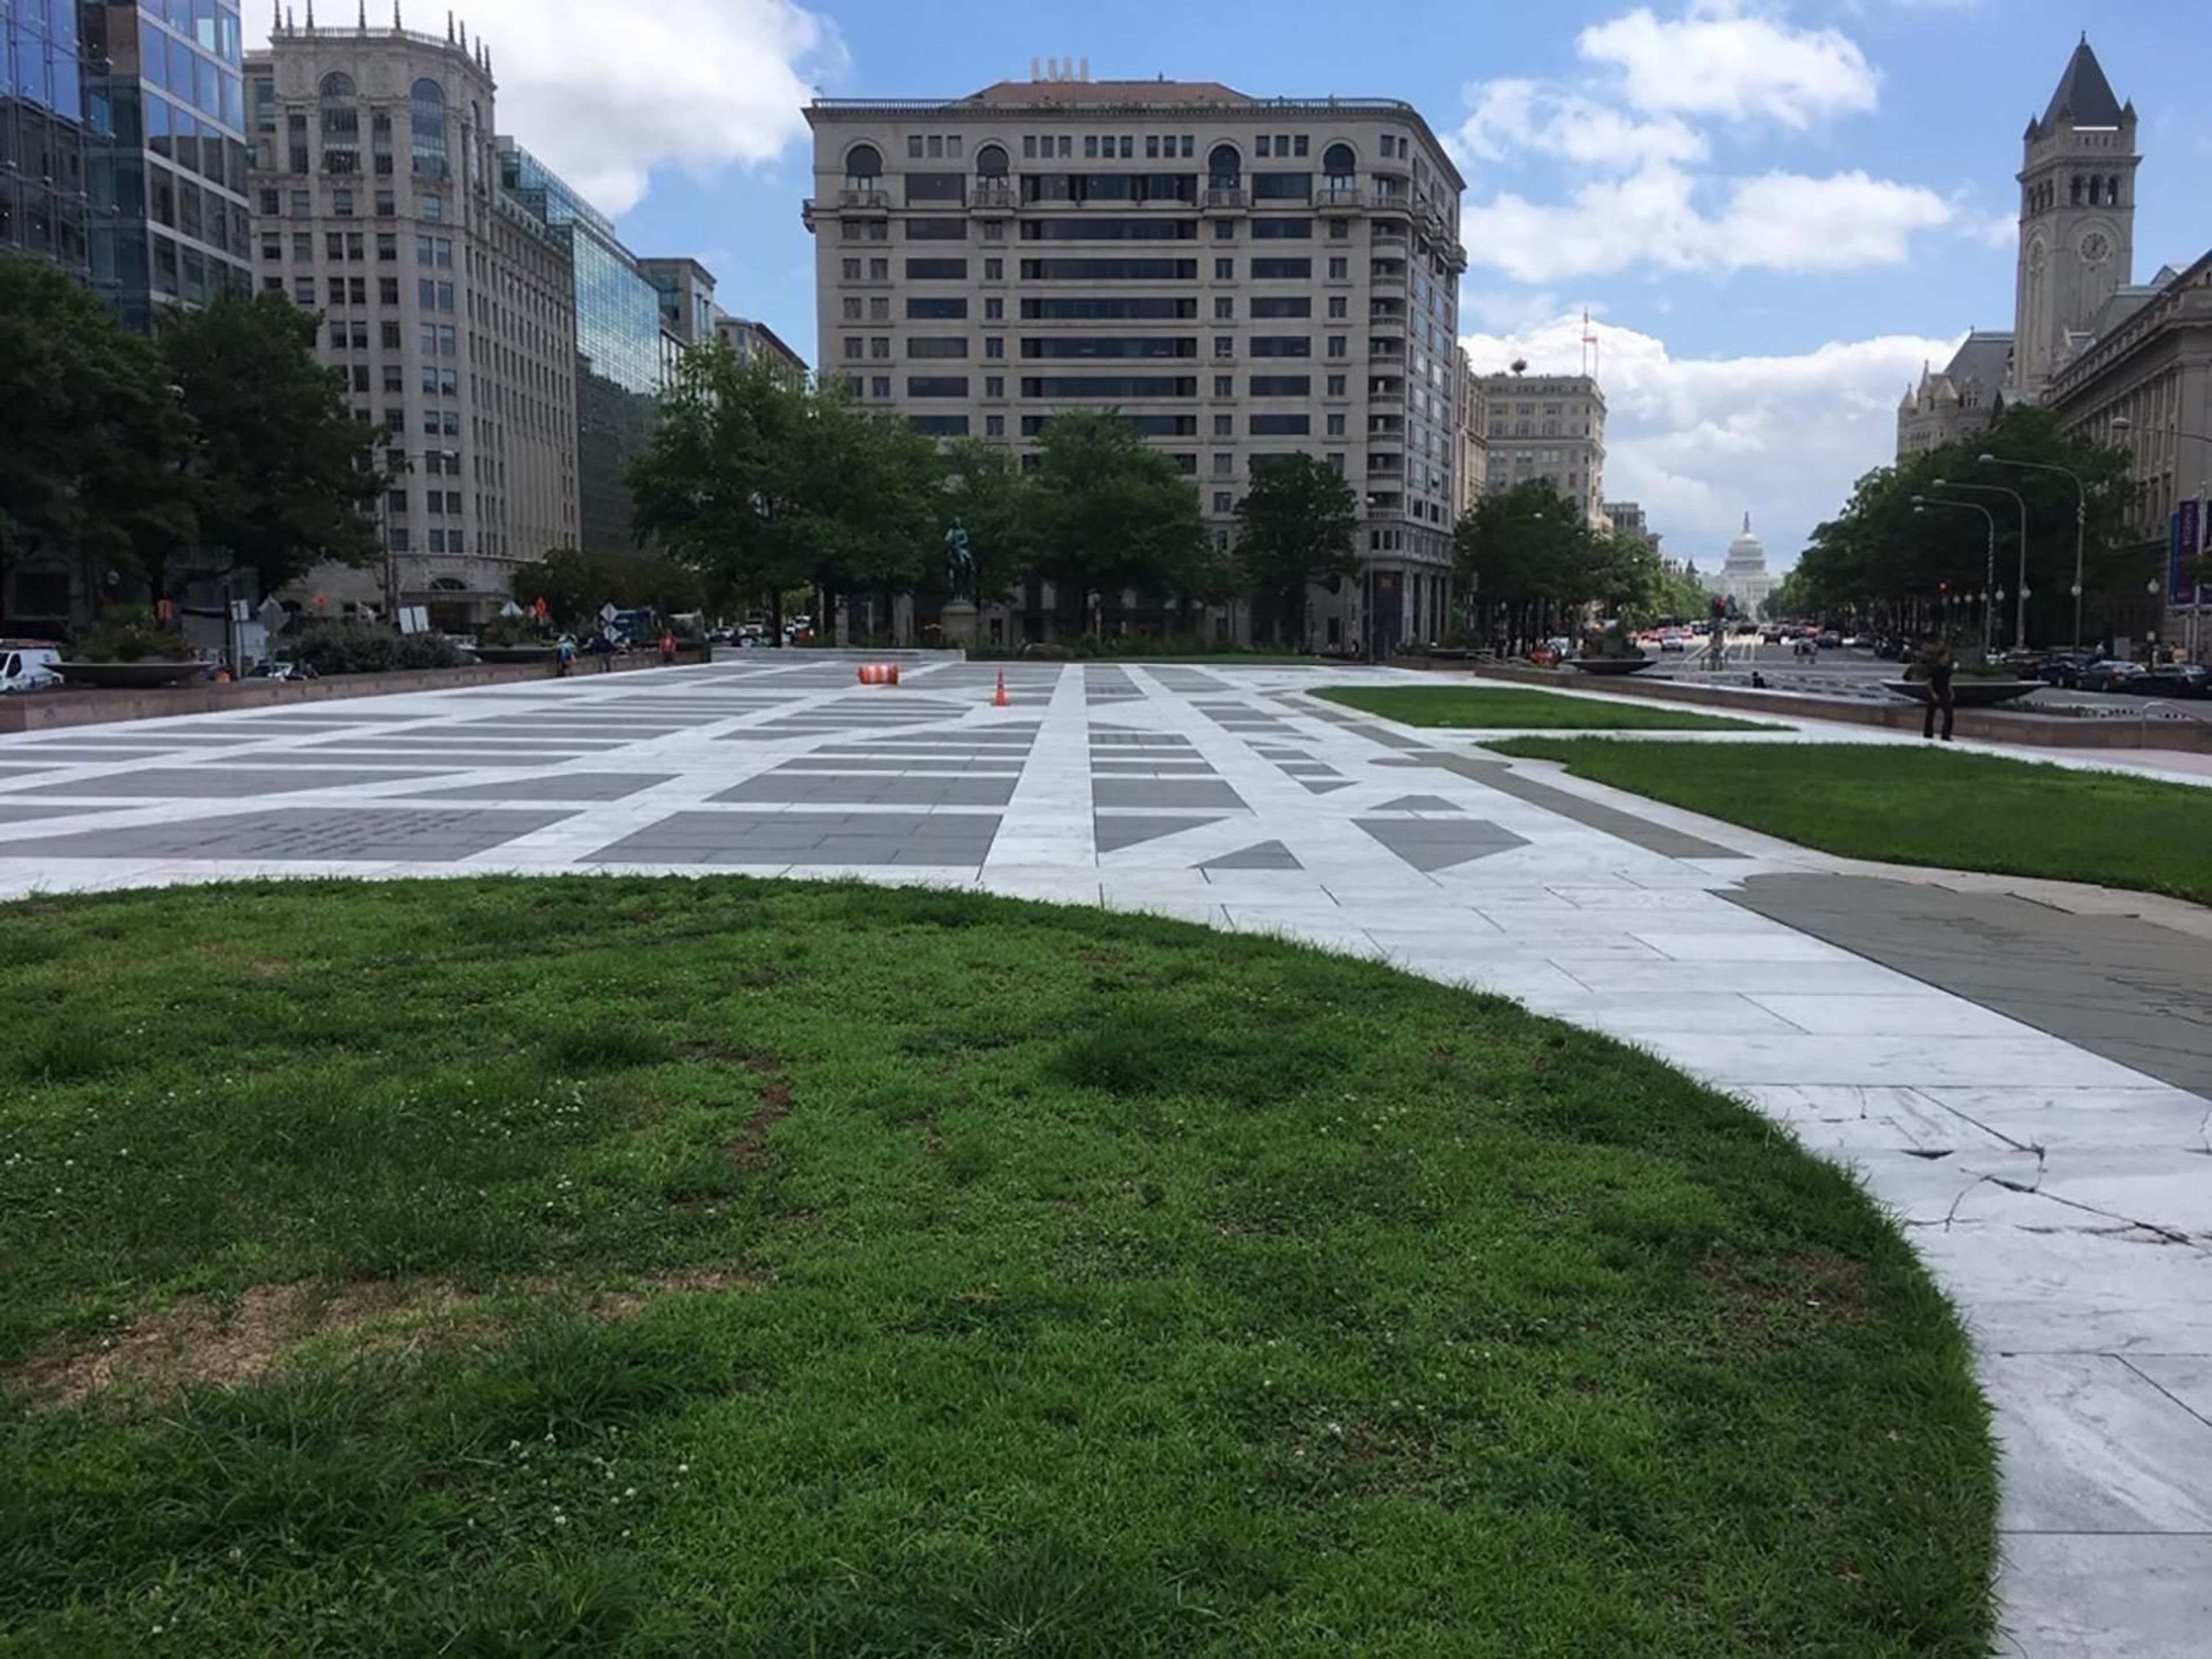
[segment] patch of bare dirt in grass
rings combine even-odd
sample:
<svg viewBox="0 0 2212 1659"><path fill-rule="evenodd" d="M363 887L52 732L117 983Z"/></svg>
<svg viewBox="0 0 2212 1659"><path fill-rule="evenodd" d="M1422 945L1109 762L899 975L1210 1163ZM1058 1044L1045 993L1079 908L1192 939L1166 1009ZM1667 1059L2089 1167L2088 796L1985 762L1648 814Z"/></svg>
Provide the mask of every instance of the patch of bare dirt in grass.
<svg viewBox="0 0 2212 1659"><path fill-rule="evenodd" d="M413 1346L492 1346L510 1334L520 1300L570 1297L586 1314L616 1319L635 1316L666 1295L760 1291L768 1277L749 1271L685 1268L652 1273L618 1290L582 1289L558 1281L532 1279L477 1292L443 1280L332 1284L312 1280L251 1286L235 1297L195 1296L132 1317L93 1346L64 1346L14 1368L11 1378L44 1405L65 1407L104 1398L167 1394L190 1386L240 1387L262 1380L310 1344L335 1341L355 1353L389 1352Z"/></svg>

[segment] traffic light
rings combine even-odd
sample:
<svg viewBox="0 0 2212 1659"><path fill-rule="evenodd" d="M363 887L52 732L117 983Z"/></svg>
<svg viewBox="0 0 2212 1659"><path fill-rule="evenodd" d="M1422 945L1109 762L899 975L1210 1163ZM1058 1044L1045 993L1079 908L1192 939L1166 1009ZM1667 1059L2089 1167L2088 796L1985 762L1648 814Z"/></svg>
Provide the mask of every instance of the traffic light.
<svg viewBox="0 0 2212 1659"><path fill-rule="evenodd" d="M1726 615L1728 603L1725 598L1721 596L1713 596L1710 600L1710 613L1714 619L1720 619Z"/></svg>

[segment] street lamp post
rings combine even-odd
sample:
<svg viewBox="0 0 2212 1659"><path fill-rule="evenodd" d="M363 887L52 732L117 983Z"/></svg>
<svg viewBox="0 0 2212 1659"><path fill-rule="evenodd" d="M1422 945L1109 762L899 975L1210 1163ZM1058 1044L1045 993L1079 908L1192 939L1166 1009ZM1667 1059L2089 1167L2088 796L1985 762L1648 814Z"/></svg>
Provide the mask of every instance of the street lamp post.
<svg viewBox="0 0 2212 1659"><path fill-rule="evenodd" d="M2027 584L2027 512L2024 497L2018 492L2002 486L1965 483L1939 478L1932 481L1931 489L1998 494L2010 497L2018 507L2021 520L2019 568L2014 649L2026 649L2027 645L2027 608L2029 593Z"/></svg>
<svg viewBox="0 0 2212 1659"><path fill-rule="evenodd" d="M1923 514L1932 508L1975 511L1984 519L1987 529L1984 595L1996 587L1995 569L1996 518L1991 511L1978 503L1932 501L1924 496L1916 495L1911 500L1916 514ZM1994 614L1984 599L1983 605L1984 652L1985 657L1994 645Z"/></svg>
<svg viewBox="0 0 2212 1659"><path fill-rule="evenodd" d="M2084 551L2087 510L2087 488L2080 476L2068 468L2054 465L2012 459L1985 453L1978 456L1978 463L2056 473L2068 477L2076 487L2077 495L2075 557L2072 592L2074 599L2074 625L2072 643L2078 647L2082 642L2084 571Z"/></svg>

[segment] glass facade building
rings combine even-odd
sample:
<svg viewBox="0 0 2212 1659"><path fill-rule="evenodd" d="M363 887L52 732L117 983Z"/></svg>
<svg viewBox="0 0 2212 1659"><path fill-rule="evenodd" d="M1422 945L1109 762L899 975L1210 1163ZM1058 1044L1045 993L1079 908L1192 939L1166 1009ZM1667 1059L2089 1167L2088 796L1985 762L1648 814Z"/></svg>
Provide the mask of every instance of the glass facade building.
<svg viewBox="0 0 2212 1659"><path fill-rule="evenodd" d="M76 0L0 0L0 252L32 254L81 277L88 276L87 176L88 136Z"/></svg>
<svg viewBox="0 0 2212 1659"><path fill-rule="evenodd" d="M607 219L529 152L507 138L499 139L500 183L506 194L545 225L569 253L574 265L580 544L587 553L618 556L632 550L631 501L623 475L651 432L663 381L661 295Z"/></svg>
<svg viewBox="0 0 2212 1659"><path fill-rule="evenodd" d="M240 16L234 0L138 0L137 5L85 3L81 11L84 113L87 125L88 263L91 279L131 324L148 328L161 305L203 303L224 292L250 293L252 276Z"/></svg>

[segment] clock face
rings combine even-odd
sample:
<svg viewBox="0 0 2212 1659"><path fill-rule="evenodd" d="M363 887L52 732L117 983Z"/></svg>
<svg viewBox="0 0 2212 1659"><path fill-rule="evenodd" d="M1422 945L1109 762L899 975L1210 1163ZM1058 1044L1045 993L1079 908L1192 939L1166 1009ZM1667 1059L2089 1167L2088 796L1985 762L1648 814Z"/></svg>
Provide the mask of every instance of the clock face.
<svg viewBox="0 0 2212 1659"><path fill-rule="evenodd" d="M2081 254L2084 260L2092 265L2103 264L2110 256L2112 249L2109 239L2102 232L2092 231L2084 237L2080 245Z"/></svg>

